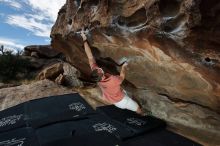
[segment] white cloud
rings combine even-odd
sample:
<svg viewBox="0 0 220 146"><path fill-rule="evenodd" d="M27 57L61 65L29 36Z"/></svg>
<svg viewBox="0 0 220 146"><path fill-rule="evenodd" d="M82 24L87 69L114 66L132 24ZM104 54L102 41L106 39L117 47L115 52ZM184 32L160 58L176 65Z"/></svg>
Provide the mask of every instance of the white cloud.
<svg viewBox="0 0 220 146"><path fill-rule="evenodd" d="M38 12L38 13L42 14L46 17L53 22L55 22L56 18L57 18L57 14L60 8L65 4L66 0L28 0L28 4L33 8L33 10Z"/></svg>
<svg viewBox="0 0 220 146"><path fill-rule="evenodd" d="M22 5L18 2L17 2L14 0L0 0L0 3L4 3L10 6L15 8L20 9L22 8Z"/></svg>
<svg viewBox="0 0 220 146"><path fill-rule="evenodd" d="M6 23L10 24L11 25L23 28L28 30L32 32L37 36L45 37L49 37L51 26L52 28L52 23L46 24L41 21L38 21L42 19L38 18L32 17L25 15L9 15L6 21Z"/></svg>
<svg viewBox="0 0 220 146"><path fill-rule="evenodd" d="M51 39L45 39L44 41L48 43L52 42L51 41Z"/></svg>
<svg viewBox="0 0 220 146"><path fill-rule="evenodd" d="M4 48L9 48L13 50L18 50L16 49L21 50L25 47L25 45L21 44L18 43L18 40L5 38L0 38L0 45L4 45L6 47Z"/></svg>
<svg viewBox="0 0 220 146"><path fill-rule="evenodd" d="M37 21L41 21L45 20L45 17L43 15L35 14L27 14L25 15L29 18L33 18L37 20Z"/></svg>
<svg viewBox="0 0 220 146"><path fill-rule="evenodd" d="M52 25L53 25L56 20L59 9L65 4L66 0L26 0L22 1L18 0L0 0L0 2L3 2L13 7L20 8L25 7L25 9L20 9L21 14L15 14L5 15L5 22L10 25L22 28L30 31L31 33L32 34L37 36L49 38L50 33Z"/></svg>

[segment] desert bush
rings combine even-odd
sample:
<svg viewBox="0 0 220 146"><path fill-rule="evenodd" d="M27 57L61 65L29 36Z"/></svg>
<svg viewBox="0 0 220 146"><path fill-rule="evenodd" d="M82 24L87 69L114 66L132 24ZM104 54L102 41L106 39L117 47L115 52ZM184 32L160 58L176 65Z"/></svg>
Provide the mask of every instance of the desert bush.
<svg viewBox="0 0 220 146"><path fill-rule="evenodd" d="M2 53L0 55L0 82L7 82L11 80L15 80L18 79L19 74L23 74L24 76L28 74L28 67L30 62L28 61L30 60L24 59L22 58L19 52L15 54L13 54L13 51L4 51L1 46L1 51Z"/></svg>

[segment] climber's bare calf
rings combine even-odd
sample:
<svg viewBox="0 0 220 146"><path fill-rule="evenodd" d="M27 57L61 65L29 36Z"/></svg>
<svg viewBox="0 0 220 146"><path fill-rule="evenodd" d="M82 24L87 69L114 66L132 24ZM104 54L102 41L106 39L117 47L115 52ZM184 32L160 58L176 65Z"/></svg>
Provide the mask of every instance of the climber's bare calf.
<svg viewBox="0 0 220 146"><path fill-rule="evenodd" d="M123 109L127 109L135 112L142 115L142 111L139 105L132 99L127 95L126 91L121 88L121 84L125 78L125 70L128 64L126 63L123 64L122 67L120 74L121 75L114 75L107 73L104 72L102 68L101 68L97 65L90 48L88 43L87 42L87 38L84 32L82 30L81 35L83 39L85 51L88 58L89 64L92 70L91 77L92 80L97 83L101 90L103 95L103 98L110 103L113 104L118 107Z"/></svg>

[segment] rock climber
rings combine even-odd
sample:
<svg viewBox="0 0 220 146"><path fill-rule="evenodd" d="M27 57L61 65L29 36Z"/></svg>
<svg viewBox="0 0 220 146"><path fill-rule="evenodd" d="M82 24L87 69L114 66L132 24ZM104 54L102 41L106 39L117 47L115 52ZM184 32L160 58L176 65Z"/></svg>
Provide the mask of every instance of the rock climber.
<svg viewBox="0 0 220 146"><path fill-rule="evenodd" d="M127 67L128 63L126 62L123 64L120 73L120 75L114 75L107 73L104 72L103 69L98 66L93 55L91 51L91 49L87 41L87 38L84 31L81 31L81 36L83 40L84 46L85 51L89 61L89 65L90 65L92 71L91 74L91 79L96 82L101 89L104 100L106 100L108 103L113 104L117 107L123 109L127 109L135 112L139 114L143 115L143 113L139 105L134 100L129 97L124 89L122 89L121 85L123 81L125 78L125 68Z"/></svg>

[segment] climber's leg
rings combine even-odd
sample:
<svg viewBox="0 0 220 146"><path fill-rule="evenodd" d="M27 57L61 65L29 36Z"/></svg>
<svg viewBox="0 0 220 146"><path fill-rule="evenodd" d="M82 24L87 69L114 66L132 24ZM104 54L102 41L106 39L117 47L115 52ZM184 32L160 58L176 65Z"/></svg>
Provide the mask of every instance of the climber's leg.
<svg viewBox="0 0 220 146"><path fill-rule="evenodd" d="M140 107L141 106L139 106L136 112L136 113L141 115L144 116L144 113Z"/></svg>
<svg viewBox="0 0 220 146"><path fill-rule="evenodd" d="M143 113L139 105L126 94L126 93L125 91L125 95L122 100L114 104L115 106L122 109L126 109L136 112L138 114L143 115Z"/></svg>

